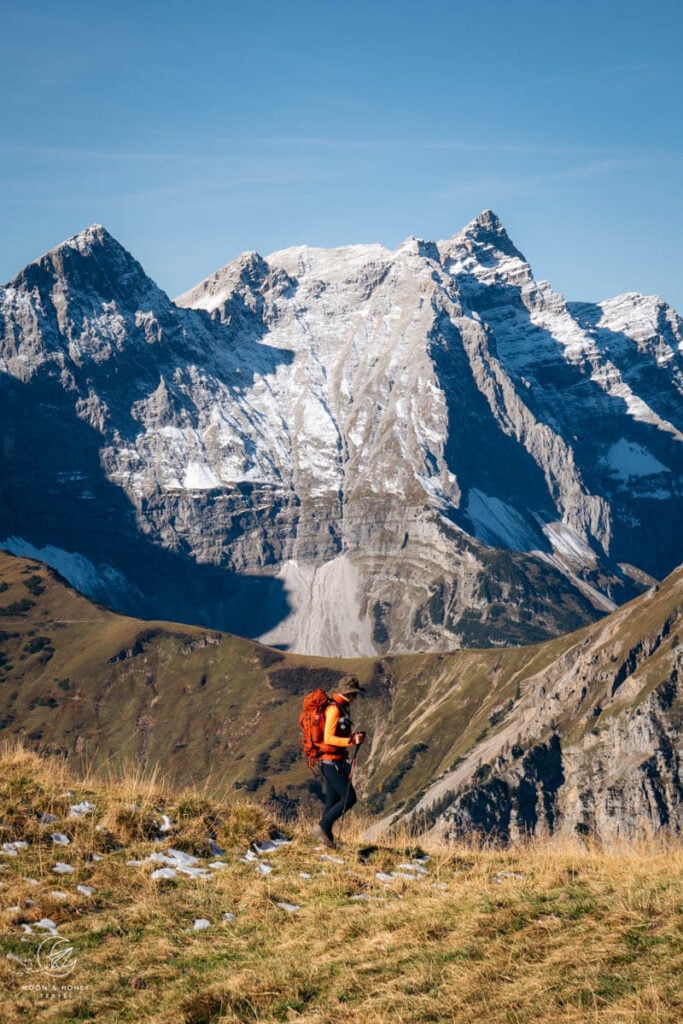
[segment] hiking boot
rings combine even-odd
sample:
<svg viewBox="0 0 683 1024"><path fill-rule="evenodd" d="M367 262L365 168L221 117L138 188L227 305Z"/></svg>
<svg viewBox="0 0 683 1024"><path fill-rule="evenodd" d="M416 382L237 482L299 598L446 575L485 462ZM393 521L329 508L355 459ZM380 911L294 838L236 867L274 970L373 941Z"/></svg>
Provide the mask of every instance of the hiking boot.
<svg viewBox="0 0 683 1024"><path fill-rule="evenodd" d="M312 830L313 837L324 844L327 848L335 848L335 842L331 830L323 828L323 826L317 823Z"/></svg>

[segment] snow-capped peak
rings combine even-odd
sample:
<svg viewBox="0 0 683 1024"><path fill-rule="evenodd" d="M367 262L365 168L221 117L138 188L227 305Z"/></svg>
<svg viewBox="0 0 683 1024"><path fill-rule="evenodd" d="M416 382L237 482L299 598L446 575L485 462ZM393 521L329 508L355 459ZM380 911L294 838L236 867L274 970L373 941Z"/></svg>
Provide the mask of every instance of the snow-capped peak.
<svg viewBox="0 0 683 1024"><path fill-rule="evenodd" d="M33 263L40 264L45 260L50 259L67 250L74 250L85 256L91 255L96 249L110 247L123 248L102 224L94 223L86 228L63 241L49 250Z"/></svg>
<svg viewBox="0 0 683 1024"><path fill-rule="evenodd" d="M521 260L526 263L525 258L513 243L500 219L494 211L487 209L482 212L458 233L446 242L440 243L439 247L446 250L463 246L470 251L478 253L488 250Z"/></svg>
<svg viewBox="0 0 683 1024"><path fill-rule="evenodd" d="M55 293L82 302L88 295L97 304L115 301L121 308L148 309L168 303L168 298L147 275L138 261L100 224L94 224L62 242L23 269L7 286L8 292L23 293L39 293L46 299Z"/></svg>

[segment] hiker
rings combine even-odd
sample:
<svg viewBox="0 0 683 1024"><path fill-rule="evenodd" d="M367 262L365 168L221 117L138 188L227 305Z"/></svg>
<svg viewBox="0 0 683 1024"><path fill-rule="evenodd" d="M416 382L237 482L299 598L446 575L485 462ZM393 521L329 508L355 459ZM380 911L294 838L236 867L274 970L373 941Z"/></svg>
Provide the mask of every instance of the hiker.
<svg viewBox="0 0 683 1024"><path fill-rule="evenodd" d="M352 748L360 746L365 738L365 734L354 730L350 715L350 706L356 698L364 693L356 677L346 676L339 682L338 692L334 693L324 712L324 740L319 746L320 755L319 759L325 786L325 807L319 824L313 832L331 848L335 845L332 827L338 819L355 805L357 798L351 779L353 763L349 758Z"/></svg>

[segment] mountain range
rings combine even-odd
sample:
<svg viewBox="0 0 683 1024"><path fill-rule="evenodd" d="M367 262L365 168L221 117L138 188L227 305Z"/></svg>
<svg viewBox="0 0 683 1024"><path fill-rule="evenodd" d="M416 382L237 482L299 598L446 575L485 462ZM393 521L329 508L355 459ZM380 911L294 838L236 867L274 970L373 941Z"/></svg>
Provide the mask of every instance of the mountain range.
<svg viewBox="0 0 683 1024"><path fill-rule="evenodd" d="M0 291L0 547L49 563L85 594L128 615L200 624L303 653L346 657L538 642L590 623L661 579L683 560L681 524L683 457L683 320L660 299L633 293L597 304L568 302L534 274L495 214L487 210L453 237L439 243L410 238L395 250L368 244L329 250L301 247L270 254L246 253L172 302L103 227L91 226L24 269Z"/></svg>

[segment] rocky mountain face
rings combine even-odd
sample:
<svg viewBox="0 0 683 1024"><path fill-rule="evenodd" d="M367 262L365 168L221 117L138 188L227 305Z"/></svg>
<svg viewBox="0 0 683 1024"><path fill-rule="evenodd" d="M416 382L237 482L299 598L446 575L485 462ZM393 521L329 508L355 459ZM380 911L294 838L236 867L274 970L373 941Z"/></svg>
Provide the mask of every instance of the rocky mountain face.
<svg viewBox="0 0 683 1024"><path fill-rule="evenodd" d="M331 251L298 247L267 256L247 253L172 303L104 229L92 227L49 253L0 291L1 476L0 545L13 552L42 557L90 596L131 614L202 623L308 653L352 655L537 641L591 621L673 569L683 557L679 530L683 465L683 321L659 299L633 294L597 305L570 304L534 275L490 210L445 243L410 239L394 251L370 244Z"/></svg>
<svg viewBox="0 0 683 1024"><path fill-rule="evenodd" d="M683 740L683 646L680 635L683 613L683 569L678 570L664 582L591 628L575 635L549 663L529 672L527 667L518 675L515 696L493 710L478 741L414 801L415 817L433 824L434 831L449 838L478 832L514 841L530 834L575 833L610 838L669 830L678 835L683 829Z"/></svg>

